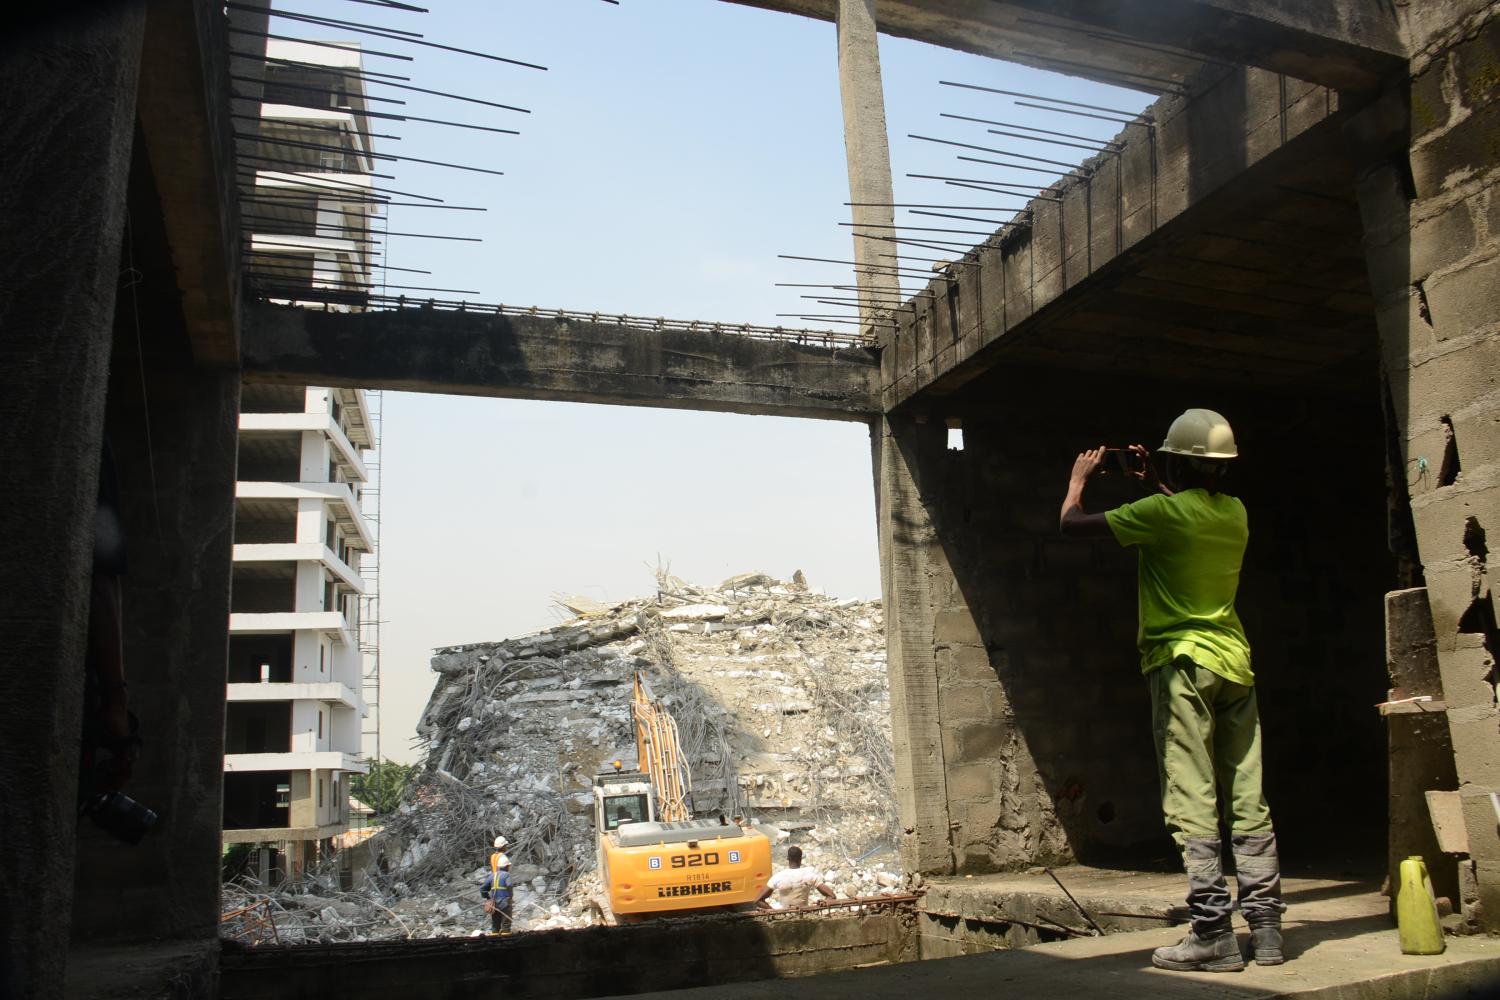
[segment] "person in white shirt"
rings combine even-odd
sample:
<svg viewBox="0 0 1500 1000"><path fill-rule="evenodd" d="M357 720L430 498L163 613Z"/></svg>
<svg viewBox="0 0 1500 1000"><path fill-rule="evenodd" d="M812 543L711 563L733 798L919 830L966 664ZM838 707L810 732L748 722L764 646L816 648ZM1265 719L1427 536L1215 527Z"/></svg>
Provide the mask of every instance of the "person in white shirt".
<svg viewBox="0 0 1500 1000"><path fill-rule="evenodd" d="M774 907L784 909L809 906L813 888L830 900L836 898L836 892L823 881L819 871L801 868L802 849L794 844L787 849L788 867L773 874L757 901L762 908L772 908L771 895L775 894Z"/></svg>

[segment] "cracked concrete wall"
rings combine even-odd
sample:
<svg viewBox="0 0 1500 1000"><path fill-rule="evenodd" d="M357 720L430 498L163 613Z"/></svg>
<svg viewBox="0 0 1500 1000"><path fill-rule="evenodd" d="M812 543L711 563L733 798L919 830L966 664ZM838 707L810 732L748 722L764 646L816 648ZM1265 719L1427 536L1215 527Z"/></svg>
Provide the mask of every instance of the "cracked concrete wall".
<svg viewBox="0 0 1500 1000"><path fill-rule="evenodd" d="M1369 132L1389 131L1390 147L1360 179L1359 192L1386 374L1417 542L1430 600L1441 676L1483 924L1500 929L1500 834L1488 794L1500 790L1500 709L1496 706L1495 665L1499 653L1487 537L1500 523L1500 4L1466 2L1416 6L1407 13L1414 48L1409 83L1366 117Z"/></svg>

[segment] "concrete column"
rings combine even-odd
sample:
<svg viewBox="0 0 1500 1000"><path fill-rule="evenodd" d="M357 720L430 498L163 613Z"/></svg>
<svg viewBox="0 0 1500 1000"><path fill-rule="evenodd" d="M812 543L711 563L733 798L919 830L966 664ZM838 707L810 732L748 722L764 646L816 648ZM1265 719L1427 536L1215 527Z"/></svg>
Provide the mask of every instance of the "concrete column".
<svg viewBox="0 0 1500 1000"><path fill-rule="evenodd" d="M224 739L239 374L172 364L147 369L144 385L140 373L126 366L110 384L109 423L117 462L131 559L123 590L125 667L132 709L140 720L143 745L126 793L161 814L157 829L137 846L125 845L87 823L79 829L73 937L82 946L148 939L199 940L211 946L218 932ZM100 906L101 889L107 886L108 906Z"/></svg>
<svg viewBox="0 0 1500 1000"><path fill-rule="evenodd" d="M879 55L875 0L838 0L836 16L840 82L846 149L852 219L857 226L891 225L894 220L892 181ZM861 320L868 325L878 315L895 311L879 302L899 297L899 282L891 273L873 273L871 269L892 267L898 262L880 253L893 253L899 244L854 236L854 259L861 265L856 279L866 304L861 310ZM891 229L873 229L867 231L891 235Z"/></svg>
<svg viewBox="0 0 1500 1000"><path fill-rule="evenodd" d="M1490 3L1474 17L1434 26L1411 64L1410 91L1394 90L1383 106L1356 123L1367 133L1396 121L1396 150L1363 174L1359 186L1367 257L1393 411L1434 627L1437 655L1480 906L1464 909L1491 931L1500 929L1500 833L1489 795L1500 790L1500 711L1496 704L1496 660L1500 655L1487 542L1500 528L1500 258L1500 169L1493 155L1493 137L1500 128L1500 89L1493 72L1495 47L1500 44L1500 4Z"/></svg>
<svg viewBox="0 0 1500 1000"><path fill-rule="evenodd" d="M0 825L0 996L60 996L72 908L76 783L96 494L107 377L133 133L143 20L141 3L85 5L26 19L43 25L12 30L0 50L0 91L10 95L0 122L0 238L0 465L9 471L0 501L0 619L5 697L0 713L0 787L5 790Z"/></svg>
<svg viewBox="0 0 1500 1000"><path fill-rule="evenodd" d="M872 424L872 441L893 731L893 744L903 865L907 871L942 875L955 870L950 837L943 736L939 710L938 670L935 640L934 553L940 546L922 493L921 464L943 450L946 427L940 422L916 423L911 418L888 416ZM935 585L952 584L950 571Z"/></svg>

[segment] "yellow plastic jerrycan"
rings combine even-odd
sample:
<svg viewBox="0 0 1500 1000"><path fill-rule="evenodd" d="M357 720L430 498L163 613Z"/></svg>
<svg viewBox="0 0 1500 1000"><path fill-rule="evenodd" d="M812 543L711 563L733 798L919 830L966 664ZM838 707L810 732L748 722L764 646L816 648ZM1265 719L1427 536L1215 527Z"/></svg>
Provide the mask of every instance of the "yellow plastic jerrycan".
<svg viewBox="0 0 1500 1000"><path fill-rule="evenodd" d="M1401 862L1399 867L1400 879L1396 906L1399 936L1402 952L1406 954L1421 955L1441 954L1445 947L1430 879L1423 859L1419 856L1411 856Z"/></svg>

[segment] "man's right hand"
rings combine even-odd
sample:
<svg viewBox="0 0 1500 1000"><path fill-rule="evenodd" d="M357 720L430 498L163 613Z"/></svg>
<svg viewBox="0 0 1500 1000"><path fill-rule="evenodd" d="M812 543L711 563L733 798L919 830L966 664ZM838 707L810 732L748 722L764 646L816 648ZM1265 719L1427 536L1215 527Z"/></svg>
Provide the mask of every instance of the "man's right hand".
<svg viewBox="0 0 1500 1000"><path fill-rule="evenodd" d="M1097 448L1085 451L1079 454L1075 460L1070 479L1072 483L1082 484L1096 472L1102 463L1105 450L1104 445Z"/></svg>

